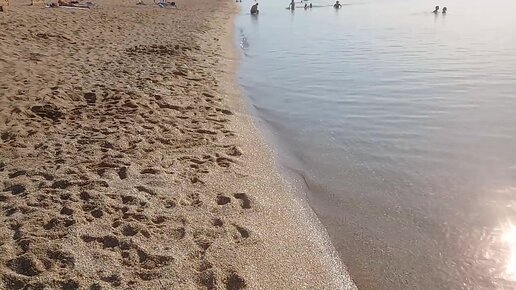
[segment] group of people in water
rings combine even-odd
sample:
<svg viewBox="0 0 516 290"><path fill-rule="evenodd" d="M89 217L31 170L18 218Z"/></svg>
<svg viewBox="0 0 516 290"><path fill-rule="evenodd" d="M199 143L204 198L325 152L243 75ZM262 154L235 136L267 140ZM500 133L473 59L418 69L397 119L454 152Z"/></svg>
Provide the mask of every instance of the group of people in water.
<svg viewBox="0 0 516 290"><path fill-rule="evenodd" d="M258 3L253 4L250 11L251 15L255 15L259 14L258 5ZM296 7L296 3L295 0L291 0L291 1L287 9L294 11ZM336 9L338 9L342 7L342 6L338 0L337 0L335 4L332 6ZM313 7L312 3L305 3L304 5L304 9L310 9ZM237 2L241 2L241 0L236 0ZM302 0L301 3L303 2Z"/></svg>
<svg viewBox="0 0 516 290"><path fill-rule="evenodd" d="M257 15L259 12L258 7L258 3L255 3L251 8L250 13L253 15ZM288 9L293 11L296 7L296 3L295 0L291 0L291 3L289 4ZM337 0L335 4L332 6L336 9L338 9L342 8L342 5L339 0ZM308 9L313 7L311 2L310 4L305 3L304 8L304 9ZM436 6L434 11L432 12L436 14L439 13L440 6ZM447 13L447 7L443 7L442 11L443 15ZM241 0L236 0L237 2L240 1L241 3Z"/></svg>
<svg viewBox="0 0 516 290"><path fill-rule="evenodd" d="M295 2L296 1L292 0L290 4L289 5L288 9L293 10L295 10L296 6L295 7ZM305 3L304 5L304 9L308 9L313 7L312 4L313 3ZM301 3L303 2L302 0Z"/></svg>
<svg viewBox="0 0 516 290"><path fill-rule="evenodd" d="M293 10L295 10L295 0L292 0L290 4L289 5L288 9ZM311 9L313 7L312 3L305 3L304 7L305 11L307 9ZM337 2L332 6L337 9L338 9L342 7L342 6L339 1L335 1ZM303 2L302 0L301 2Z"/></svg>
<svg viewBox="0 0 516 290"><path fill-rule="evenodd" d="M439 6L435 6L435 8L433 12L434 14L438 14L439 12L440 7ZM446 14L447 12L447 7L443 7L442 12L442 14Z"/></svg>

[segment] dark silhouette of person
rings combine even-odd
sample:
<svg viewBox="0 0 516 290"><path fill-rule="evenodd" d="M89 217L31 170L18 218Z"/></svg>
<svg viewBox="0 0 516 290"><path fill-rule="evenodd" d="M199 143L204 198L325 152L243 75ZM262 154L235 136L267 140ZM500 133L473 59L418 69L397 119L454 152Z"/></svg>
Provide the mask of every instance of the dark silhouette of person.
<svg viewBox="0 0 516 290"><path fill-rule="evenodd" d="M432 12L435 13L437 14L439 11L439 6L436 6L434 11Z"/></svg>
<svg viewBox="0 0 516 290"><path fill-rule="evenodd" d="M295 2L296 1L292 0L289 6L290 10L294 10L295 8Z"/></svg>
<svg viewBox="0 0 516 290"><path fill-rule="evenodd" d="M312 3L310 3L309 8L312 8Z"/></svg>
<svg viewBox="0 0 516 290"><path fill-rule="evenodd" d="M448 13L447 12L447 7L443 7L442 12L444 14Z"/></svg>
<svg viewBox="0 0 516 290"><path fill-rule="evenodd" d="M258 3L257 3L252 6L250 11L251 15L255 15L259 14L258 5Z"/></svg>
<svg viewBox="0 0 516 290"><path fill-rule="evenodd" d="M338 9L342 7L342 6L338 0L337 0L335 4L332 6L336 9Z"/></svg>

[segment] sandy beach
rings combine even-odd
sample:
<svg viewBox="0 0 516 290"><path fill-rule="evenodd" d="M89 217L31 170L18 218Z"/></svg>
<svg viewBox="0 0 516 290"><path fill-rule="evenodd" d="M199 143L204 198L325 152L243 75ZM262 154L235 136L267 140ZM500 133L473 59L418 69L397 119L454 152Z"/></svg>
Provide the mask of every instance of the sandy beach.
<svg viewBox="0 0 516 290"><path fill-rule="evenodd" d="M177 1L178 9L161 9L155 5L136 5L130 1L97 1L94 9L41 8L24 1L13 1L0 15L0 289L346 289L354 286L312 212L275 170L273 156L256 130L233 78L238 59L233 43L233 17L239 8L231 1Z"/></svg>

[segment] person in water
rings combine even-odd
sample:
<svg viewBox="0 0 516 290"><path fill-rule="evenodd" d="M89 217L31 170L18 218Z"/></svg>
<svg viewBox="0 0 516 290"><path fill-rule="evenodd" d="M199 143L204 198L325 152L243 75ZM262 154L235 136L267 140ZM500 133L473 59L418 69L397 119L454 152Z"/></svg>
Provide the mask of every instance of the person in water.
<svg viewBox="0 0 516 290"><path fill-rule="evenodd" d="M311 10L312 7L312 3L310 3L309 7Z"/></svg>
<svg viewBox="0 0 516 290"><path fill-rule="evenodd" d="M432 12L436 14L439 12L439 6L436 6L434 11Z"/></svg>
<svg viewBox="0 0 516 290"><path fill-rule="evenodd" d="M337 9L341 8L342 6L338 0L337 0L335 4L334 3L334 8Z"/></svg>
<svg viewBox="0 0 516 290"><path fill-rule="evenodd" d="M308 5L309 4L305 3L304 8L305 10L308 9Z"/></svg>
<svg viewBox="0 0 516 290"><path fill-rule="evenodd" d="M291 10L295 10L295 0L292 0L289 6L290 11Z"/></svg>
<svg viewBox="0 0 516 290"><path fill-rule="evenodd" d="M257 3L252 6L250 11L251 15L255 15L259 14L258 5L258 3Z"/></svg>
<svg viewBox="0 0 516 290"><path fill-rule="evenodd" d="M447 7L443 7L442 12L442 14L446 14L447 12Z"/></svg>

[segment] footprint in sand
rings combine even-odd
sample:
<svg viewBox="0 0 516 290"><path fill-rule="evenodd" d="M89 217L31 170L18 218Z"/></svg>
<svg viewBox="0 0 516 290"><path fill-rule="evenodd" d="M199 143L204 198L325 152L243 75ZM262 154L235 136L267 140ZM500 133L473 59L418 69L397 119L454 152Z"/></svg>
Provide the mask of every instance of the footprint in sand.
<svg viewBox="0 0 516 290"><path fill-rule="evenodd" d="M217 227L222 227L223 225L223 221L219 218L215 218L214 220L213 218L212 224Z"/></svg>
<svg viewBox="0 0 516 290"><path fill-rule="evenodd" d="M95 93L93 92L86 92L88 93L84 93L84 98L87 104L90 105L94 105L96 103L97 97Z"/></svg>
<svg viewBox="0 0 516 290"><path fill-rule="evenodd" d="M247 194L243 193L235 193L233 196L237 199L241 200L240 201L240 206L244 209L249 209L253 206L251 206L251 201Z"/></svg>
<svg viewBox="0 0 516 290"><path fill-rule="evenodd" d="M60 119L62 119L64 115L55 105L51 104L46 104L48 105L39 106L35 106L31 107L31 111L41 118L46 118L50 119L55 122L56 122Z"/></svg>
<svg viewBox="0 0 516 290"><path fill-rule="evenodd" d="M247 287L245 280L236 273L231 271L223 281L227 290L239 290L243 289Z"/></svg>
<svg viewBox="0 0 516 290"><path fill-rule="evenodd" d="M16 185L13 185L4 189L3 191L5 192L9 192L9 191L14 195L18 195L24 193L26 191L26 187L24 185L18 184L14 184Z"/></svg>
<svg viewBox="0 0 516 290"><path fill-rule="evenodd" d="M222 195L218 195L216 199L217 204L219 205L223 205L227 204L231 202L231 199L229 197Z"/></svg>
<svg viewBox="0 0 516 290"><path fill-rule="evenodd" d="M249 231L246 229L237 225L234 225L234 226L237 230L239 233L241 237L241 238L246 239L250 236Z"/></svg>

